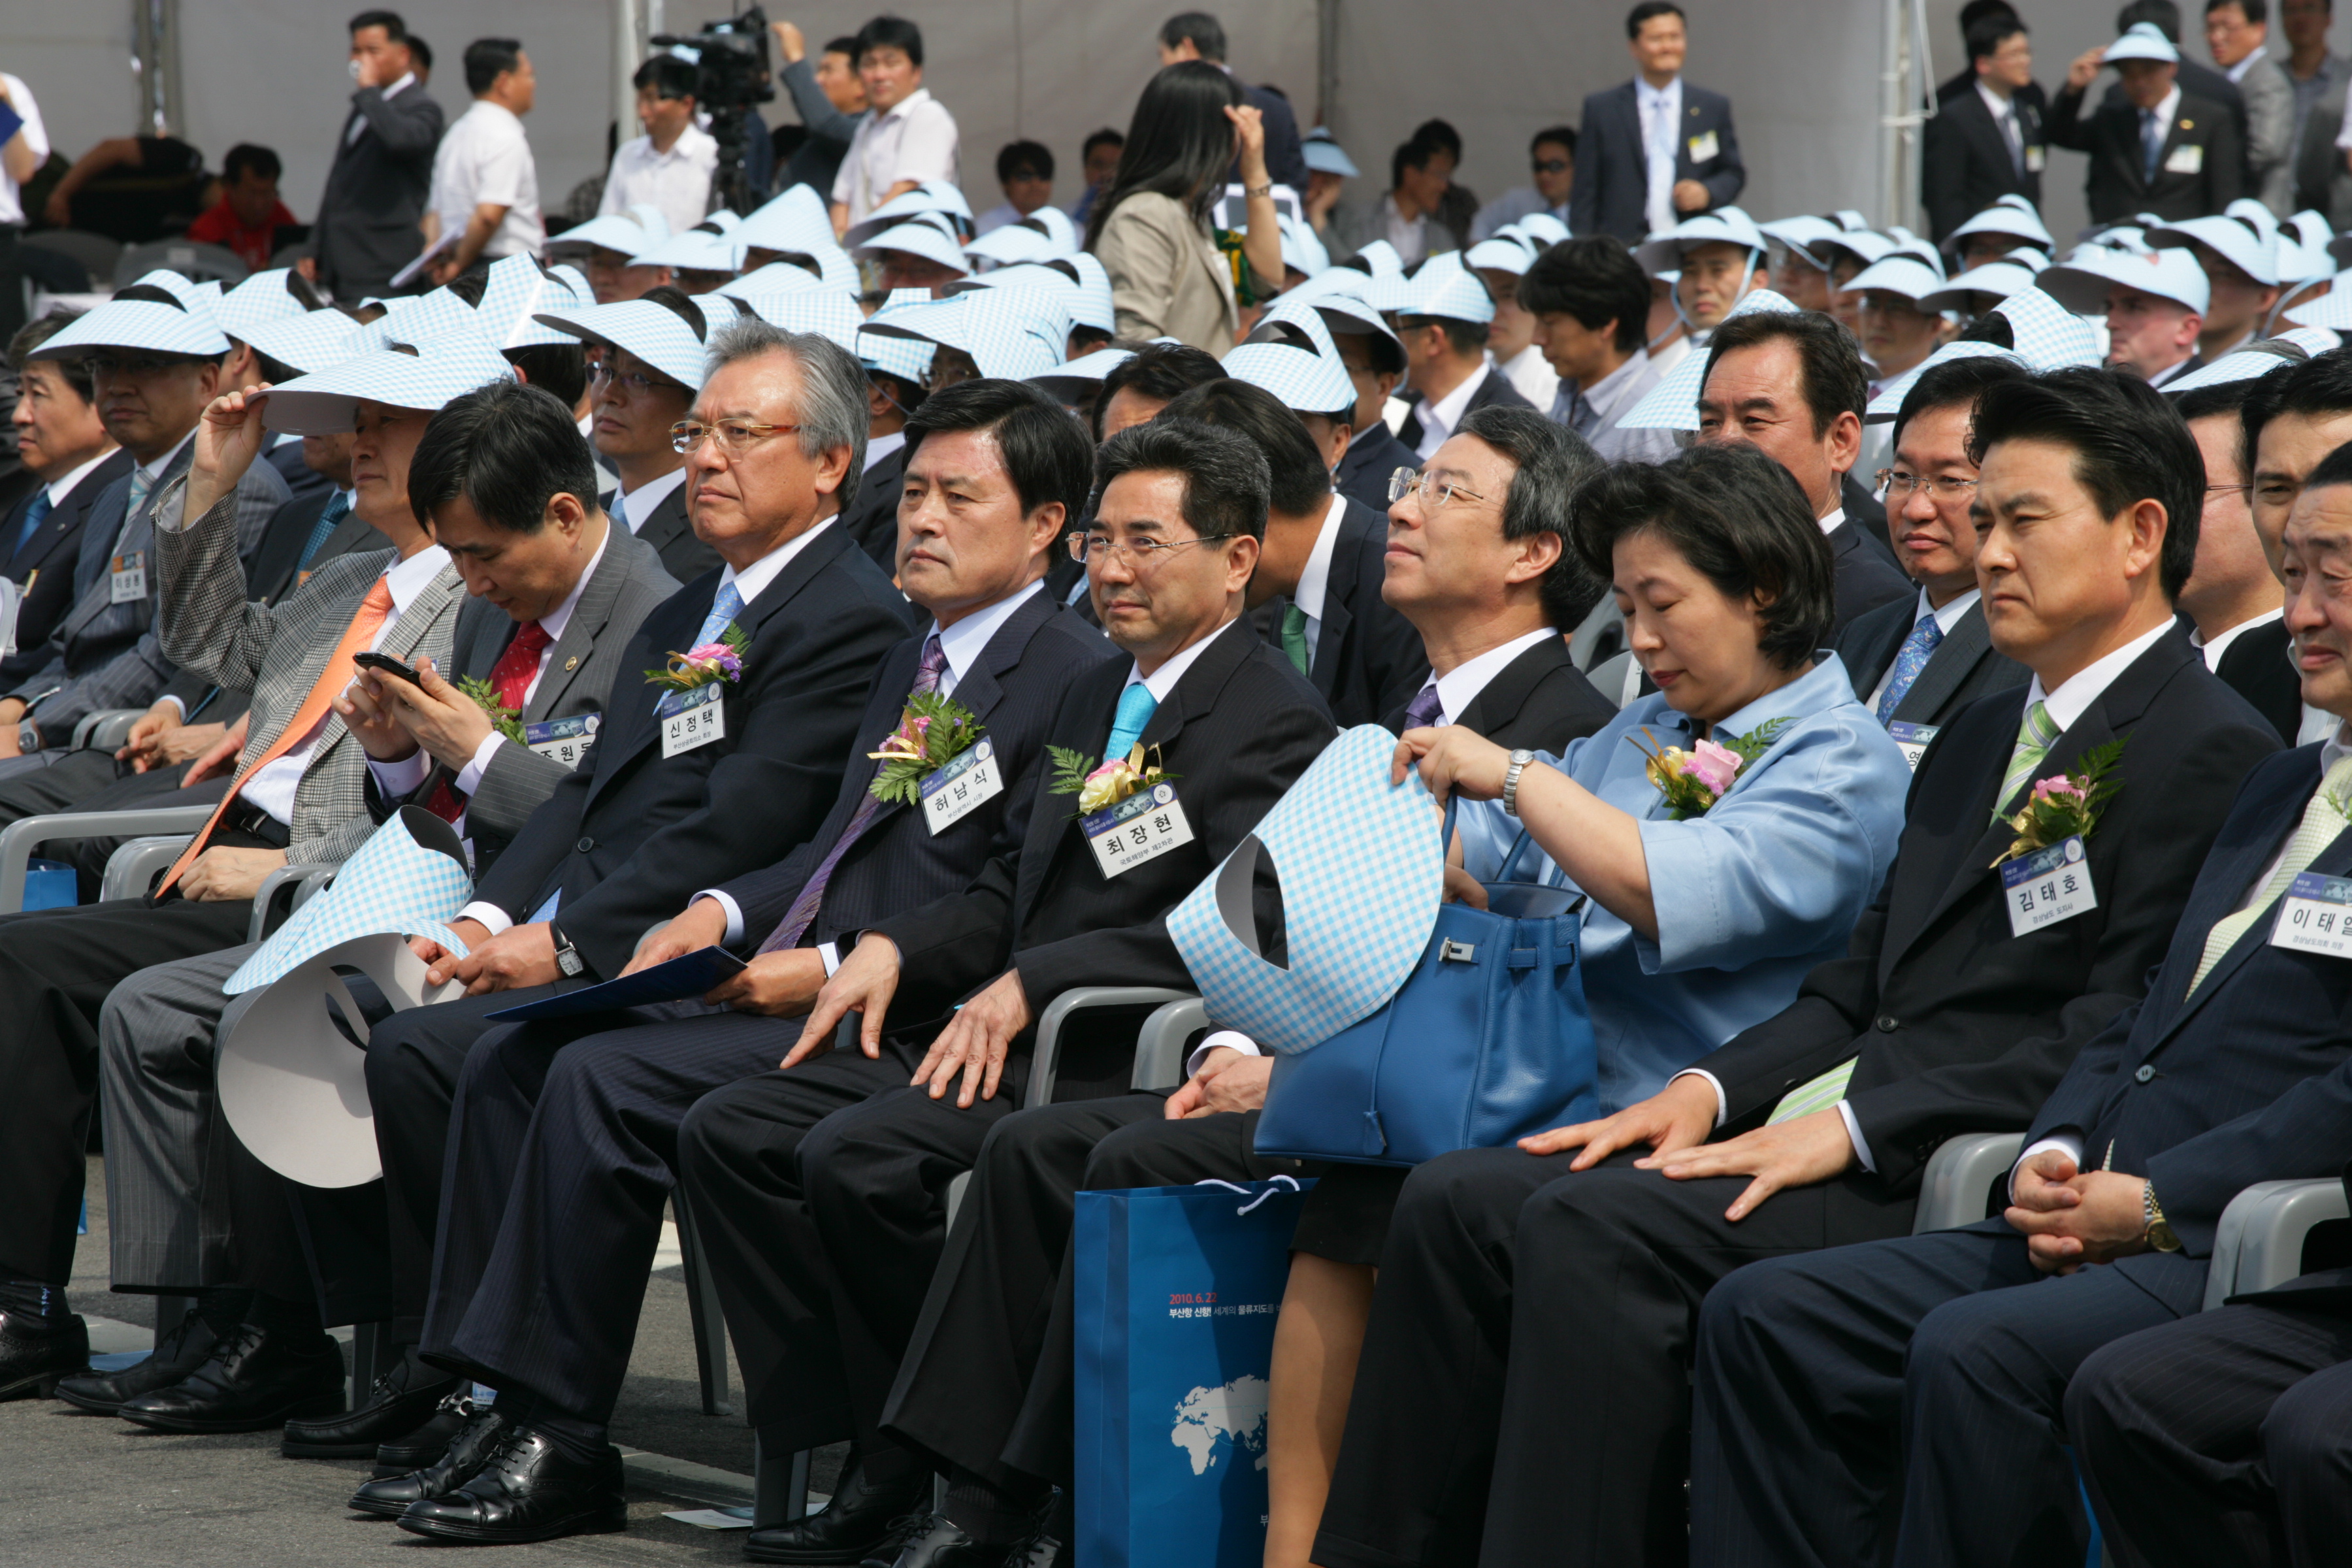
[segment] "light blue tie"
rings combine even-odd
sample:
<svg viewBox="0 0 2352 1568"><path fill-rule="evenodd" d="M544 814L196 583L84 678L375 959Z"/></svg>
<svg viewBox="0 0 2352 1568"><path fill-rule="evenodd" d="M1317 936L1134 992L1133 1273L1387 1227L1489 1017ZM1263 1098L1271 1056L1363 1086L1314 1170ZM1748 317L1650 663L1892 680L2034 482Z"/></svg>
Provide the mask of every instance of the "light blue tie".
<svg viewBox="0 0 2352 1568"><path fill-rule="evenodd" d="M634 533L634 528L628 521L625 497L616 488L613 495L612 504L608 510L608 520L618 526L624 531Z"/></svg>
<svg viewBox="0 0 2352 1568"><path fill-rule="evenodd" d="M154 482L154 479L142 468L135 468L130 477L125 515L126 522L138 515Z"/></svg>
<svg viewBox="0 0 2352 1568"><path fill-rule="evenodd" d="M2164 138L2156 110L2142 110L2142 133L2144 162L2144 182L2152 184L2157 172Z"/></svg>
<svg viewBox="0 0 2352 1568"><path fill-rule="evenodd" d="M1943 629L1933 613L1923 615L1897 652L1887 683L1874 712L1881 724L1887 723L1920 673L1924 670L1943 637Z"/></svg>
<svg viewBox="0 0 2352 1568"><path fill-rule="evenodd" d="M34 493L16 537L9 548L8 556L11 560L36 534L52 510L52 502L48 489L44 486Z"/></svg>
<svg viewBox="0 0 2352 1568"><path fill-rule="evenodd" d="M717 641L724 631L744 609L744 601L734 581L730 580L723 584L716 594L712 606L695 639L697 647Z"/></svg>
<svg viewBox="0 0 2352 1568"><path fill-rule="evenodd" d="M307 571L331 534L351 510L349 498L339 489L332 497L315 522L300 553L297 565L298 574Z"/></svg>
<svg viewBox="0 0 2352 1568"><path fill-rule="evenodd" d="M1130 752L1156 710L1158 700L1140 680L1125 687L1118 701L1113 725L1104 755L1106 762L1121 760Z"/></svg>

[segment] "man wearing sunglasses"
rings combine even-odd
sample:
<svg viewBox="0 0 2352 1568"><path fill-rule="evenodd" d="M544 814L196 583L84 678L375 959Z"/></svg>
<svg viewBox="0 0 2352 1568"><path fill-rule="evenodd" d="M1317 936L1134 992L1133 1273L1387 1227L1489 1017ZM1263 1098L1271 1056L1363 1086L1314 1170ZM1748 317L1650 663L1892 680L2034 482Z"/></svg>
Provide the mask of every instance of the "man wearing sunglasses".
<svg viewBox="0 0 2352 1568"><path fill-rule="evenodd" d="M1574 180L1577 132L1571 126L1559 125L1538 131L1530 142L1529 152L1532 184L1512 189L1479 211L1470 228L1470 239L1474 244L1493 235L1496 230L1534 214L1549 214L1564 225L1568 223L1570 195Z"/></svg>

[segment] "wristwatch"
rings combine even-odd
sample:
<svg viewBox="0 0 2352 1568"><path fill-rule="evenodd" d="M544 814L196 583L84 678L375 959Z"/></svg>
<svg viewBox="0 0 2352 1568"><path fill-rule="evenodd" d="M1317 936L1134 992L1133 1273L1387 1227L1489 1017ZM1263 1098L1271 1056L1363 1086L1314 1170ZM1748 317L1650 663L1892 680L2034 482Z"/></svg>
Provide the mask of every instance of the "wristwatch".
<svg viewBox="0 0 2352 1568"><path fill-rule="evenodd" d="M2144 1180L2143 1209L2145 1225L2144 1238L2151 1247L2159 1252L2176 1252L2182 1249L2182 1243L2167 1220L2154 1193L2152 1182Z"/></svg>
<svg viewBox="0 0 2352 1568"><path fill-rule="evenodd" d="M1521 749L1510 752L1501 797L1501 804L1506 815L1515 817L1518 816L1516 800L1517 793L1523 770L1536 758L1532 750Z"/></svg>
<svg viewBox="0 0 2352 1568"><path fill-rule="evenodd" d="M566 978L575 978L584 973L587 967L583 959L572 941L561 929L550 922L550 934L554 945L556 964L561 974Z"/></svg>

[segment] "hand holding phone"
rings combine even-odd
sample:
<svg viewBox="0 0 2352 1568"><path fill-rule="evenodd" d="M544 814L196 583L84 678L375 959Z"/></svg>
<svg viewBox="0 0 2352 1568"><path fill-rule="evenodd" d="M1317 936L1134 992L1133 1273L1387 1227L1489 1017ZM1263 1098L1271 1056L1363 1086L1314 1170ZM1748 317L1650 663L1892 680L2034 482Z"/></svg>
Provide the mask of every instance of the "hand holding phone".
<svg viewBox="0 0 2352 1568"><path fill-rule="evenodd" d="M421 689L423 680L414 668L393 657L371 650L353 654L353 663L360 668L397 678Z"/></svg>

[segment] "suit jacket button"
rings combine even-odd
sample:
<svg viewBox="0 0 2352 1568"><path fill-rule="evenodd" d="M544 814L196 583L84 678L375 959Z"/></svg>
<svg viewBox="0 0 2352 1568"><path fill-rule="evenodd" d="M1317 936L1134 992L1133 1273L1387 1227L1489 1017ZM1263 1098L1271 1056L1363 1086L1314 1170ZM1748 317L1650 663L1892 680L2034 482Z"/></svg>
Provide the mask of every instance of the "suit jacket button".
<svg viewBox="0 0 2352 1568"><path fill-rule="evenodd" d="M1894 1033L1899 1026L1899 1020L1891 1015L1883 1015L1875 1019L1875 1027L1882 1032Z"/></svg>
<svg viewBox="0 0 2352 1568"><path fill-rule="evenodd" d="M594 842L593 837L583 836L576 842L575 850L578 854L586 855L593 850Z"/></svg>
<svg viewBox="0 0 2352 1568"><path fill-rule="evenodd" d="M2156 1077L2156 1069L2150 1065L2141 1065L2134 1074L2135 1080L2141 1084L2148 1083Z"/></svg>

